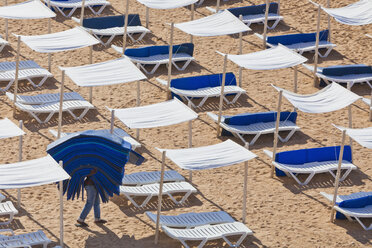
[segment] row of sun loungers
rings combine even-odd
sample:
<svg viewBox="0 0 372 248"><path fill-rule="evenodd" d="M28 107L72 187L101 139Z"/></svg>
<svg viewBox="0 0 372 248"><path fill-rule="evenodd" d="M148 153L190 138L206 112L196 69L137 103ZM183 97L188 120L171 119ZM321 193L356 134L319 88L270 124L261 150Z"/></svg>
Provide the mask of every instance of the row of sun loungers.
<svg viewBox="0 0 372 248"><path fill-rule="evenodd" d="M44 1L47 5L50 4L51 8L52 8L60 13L65 17L71 17L77 9L82 7L82 1L80 0L68 0L62 1L44 0ZM108 1L104 0L85 0L84 4L86 8L90 9L94 15L97 15L101 14L105 7L111 5ZM95 9L93 8L98 6L99 8L97 12ZM63 11L68 10L67 14Z"/></svg>

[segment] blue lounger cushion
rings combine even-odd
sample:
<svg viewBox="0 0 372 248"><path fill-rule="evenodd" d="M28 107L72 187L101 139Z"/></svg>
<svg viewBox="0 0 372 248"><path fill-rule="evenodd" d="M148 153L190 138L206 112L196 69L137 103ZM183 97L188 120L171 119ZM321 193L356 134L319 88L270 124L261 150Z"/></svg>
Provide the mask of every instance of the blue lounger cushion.
<svg viewBox="0 0 372 248"><path fill-rule="evenodd" d="M169 47L168 45L165 45L161 46L149 46L138 48L134 48L126 49L125 51L125 55L129 56L138 57L148 57L161 54L169 54ZM194 47L194 43L183 43L179 45L174 45L172 50L174 54L179 53L186 53L190 55L191 56L193 56Z"/></svg>
<svg viewBox="0 0 372 248"><path fill-rule="evenodd" d="M276 162L284 164L295 165L309 163L313 162L334 161L339 159L340 146L333 146L329 147L313 148L296 150L281 152L276 154L275 161ZM347 161L352 162L352 155L350 146L344 146L343 160ZM284 172L276 168L276 176L287 176Z"/></svg>
<svg viewBox="0 0 372 248"><path fill-rule="evenodd" d="M125 15L120 15L116 16L107 16L103 17L85 18L83 21L83 27L93 29L106 29L116 27L124 27L125 17ZM128 26L142 26L141 23L140 18L138 14L129 14L128 17Z"/></svg>
<svg viewBox="0 0 372 248"><path fill-rule="evenodd" d="M356 65L344 65L332 66L323 68L322 73L323 74L327 76L341 76L353 74L372 74L372 66L368 66L363 64L358 64Z"/></svg>
<svg viewBox="0 0 372 248"><path fill-rule="evenodd" d="M314 33L310 33L290 34L286 35L274 36L267 37L267 42L274 45L278 45L279 43L283 45L289 45L301 43L310 42L315 42L316 40L316 32ZM324 30L320 32L319 36L319 40L322 41L327 41L328 39L328 30Z"/></svg>
<svg viewBox="0 0 372 248"><path fill-rule="evenodd" d="M360 198L354 199L345 200L339 203L338 206L344 208L363 208L367 206L372 205L372 195L368 195L370 196L365 196ZM346 217L341 213L337 212L336 217L336 219L345 219Z"/></svg>
<svg viewBox="0 0 372 248"><path fill-rule="evenodd" d="M251 15L264 14L266 9L266 4L262 4L260 5L255 5L242 7L230 8L227 10L229 11L234 15L239 18L240 15L244 16L247 15ZM278 3L274 2L269 4L269 13L277 14L278 12Z"/></svg>

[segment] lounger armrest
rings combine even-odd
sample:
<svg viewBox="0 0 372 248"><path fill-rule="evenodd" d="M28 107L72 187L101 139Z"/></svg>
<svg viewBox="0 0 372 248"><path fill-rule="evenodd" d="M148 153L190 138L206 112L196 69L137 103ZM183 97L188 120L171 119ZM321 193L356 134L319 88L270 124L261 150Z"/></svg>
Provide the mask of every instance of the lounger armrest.
<svg viewBox="0 0 372 248"><path fill-rule="evenodd" d="M168 81L167 80L159 79L161 78L156 78L156 81L160 83L161 85L166 86L168 85Z"/></svg>
<svg viewBox="0 0 372 248"><path fill-rule="evenodd" d="M265 155L267 155L271 160L273 157L273 152L268 150L266 150L264 149L263 151Z"/></svg>
<svg viewBox="0 0 372 248"><path fill-rule="evenodd" d="M71 19L77 23L81 24L80 23L80 19L79 19L75 17L71 17Z"/></svg>

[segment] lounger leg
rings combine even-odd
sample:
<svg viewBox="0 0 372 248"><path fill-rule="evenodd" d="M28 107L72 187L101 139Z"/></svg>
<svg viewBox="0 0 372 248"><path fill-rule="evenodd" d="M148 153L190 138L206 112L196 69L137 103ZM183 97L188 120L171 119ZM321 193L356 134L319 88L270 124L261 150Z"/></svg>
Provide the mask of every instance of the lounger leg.
<svg viewBox="0 0 372 248"><path fill-rule="evenodd" d="M249 144L249 145L253 145L257 140L260 136L261 134L262 133L257 133L259 134L256 134Z"/></svg>
<svg viewBox="0 0 372 248"><path fill-rule="evenodd" d="M106 4L104 5L102 5L98 11L94 13L93 7L92 9L91 7L92 12L96 15L100 15L106 6Z"/></svg>
<svg viewBox="0 0 372 248"><path fill-rule="evenodd" d="M372 230L372 224L369 225L369 227L365 227L367 226L357 217L354 217L357 221L363 228L365 230Z"/></svg>
<svg viewBox="0 0 372 248"><path fill-rule="evenodd" d="M323 58L328 56L331 51L333 48L334 47L329 47L323 56L320 52L321 51L318 51L318 55Z"/></svg>
<svg viewBox="0 0 372 248"><path fill-rule="evenodd" d="M191 97L189 98L185 96L181 96L182 100L186 101L186 102L192 106L194 108L196 108L200 106L200 104L197 106L194 104L192 100L194 99Z"/></svg>
<svg viewBox="0 0 372 248"><path fill-rule="evenodd" d="M283 139L279 134L278 137L279 138L281 142L287 142L293 135L296 131L296 129L292 129L290 133Z"/></svg>
<svg viewBox="0 0 372 248"><path fill-rule="evenodd" d="M342 181L346 179L346 178L350 173L352 169L353 168L350 168L346 170L346 173L345 171L343 175L340 179L340 181ZM336 177L336 176L333 171L334 170L329 170L329 172L335 179ZM342 171L341 172L342 174Z"/></svg>
<svg viewBox="0 0 372 248"><path fill-rule="evenodd" d="M180 201L178 201L175 199L171 193L167 193L167 194L175 204L180 205L178 204L183 204L188 198L191 194L193 192L189 191L185 193L185 194Z"/></svg>
<svg viewBox="0 0 372 248"><path fill-rule="evenodd" d="M200 0L194 4L197 6L201 6L199 5L203 4L204 0Z"/></svg>
<svg viewBox="0 0 372 248"><path fill-rule="evenodd" d="M49 113L49 114L43 122L38 116L40 114L38 114L31 112L27 112L33 117L41 124L48 122L52 117L54 114L54 112Z"/></svg>
<svg viewBox="0 0 372 248"><path fill-rule="evenodd" d="M268 24L267 28L270 29L270 30L275 28L280 21L280 19L276 19L276 20L272 26L270 27Z"/></svg>
<svg viewBox="0 0 372 248"><path fill-rule="evenodd" d="M191 63L192 59L191 61L190 59L186 61L182 67L179 67L174 60L173 62L172 60L172 64L176 67L177 70L181 71L185 70L187 66Z"/></svg>
<svg viewBox="0 0 372 248"><path fill-rule="evenodd" d="M14 82L15 80L14 79L10 81L9 82L6 87L5 86L2 90L1 88L0 91L7 91L11 86Z"/></svg>
<svg viewBox="0 0 372 248"><path fill-rule="evenodd" d="M207 96L205 96L197 106L197 108L199 108L203 106L206 101L209 97Z"/></svg>
<svg viewBox="0 0 372 248"><path fill-rule="evenodd" d="M231 102L231 104L234 104L239 98L242 94L242 92L239 93L238 92Z"/></svg>
<svg viewBox="0 0 372 248"><path fill-rule="evenodd" d="M135 202L133 198L129 195L128 194L124 194L125 197L126 195L126 197L135 207L140 208L144 207L149 202L152 197L152 195L148 195L146 198L140 205Z"/></svg>
<svg viewBox="0 0 372 248"><path fill-rule="evenodd" d="M83 111L78 117L74 114L72 110L67 110L72 116L75 120L81 120L86 114L89 110L91 108L85 108Z"/></svg>
<svg viewBox="0 0 372 248"><path fill-rule="evenodd" d="M69 17L67 18L71 17L77 8L78 7L76 7L72 8L72 9L68 14L66 17Z"/></svg>
<svg viewBox="0 0 372 248"><path fill-rule="evenodd" d="M128 34L128 37L133 41L131 42L136 43L142 40L144 37L146 33L147 32L141 32L140 36L138 36L140 37L136 39L132 36L134 35Z"/></svg>
<svg viewBox="0 0 372 248"><path fill-rule="evenodd" d="M37 87L41 87L45 82L48 78L48 76L44 76L39 83L39 84L36 85Z"/></svg>
<svg viewBox="0 0 372 248"><path fill-rule="evenodd" d="M103 45L106 46L112 42L112 41L116 36L117 35L112 35L105 44L104 42Z"/></svg>
<svg viewBox="0 0 372 248"><path fill-rule="evenodd" d="M248 233L242 233L241 237L239 239L235 244L236 245L232 244L232 242L226 237L228 236L222 236L223 240L231 247L238 247L246 237L247 237Z"/></svg>
<svg viewBox="0 0 372 248"><path fill-rule="evenodd" d="M14 217L14 213L9 213L9 220L5 222L0 222L0 226L3 225L7 225L11 223Z"/></svg>
<svg viewBox="0 0 372 248"><path fill-rule="evenodd" d="M372 87L372 86L369 81L366 81L366 83L371 89ZM0 52L1 52L1 51L0 50Z"/></svg>
<svg viewBox="0 0 372 248"><path fill-rule="evenodd" d="M2 51L6 45L7 44L2 44L0 47L0 52L2 52Z"/></svg>
<svg viewBox="0 0 372 248"><path fill-rule="evenodd" d="M54 10L60 12L63 16L67 18L68 17L64 12L64 10L63 12L64 8L54 7L53 8Z"/></svg>
<svg viewBox="0 0 372 248"><path fill-rule="evenodd" d="M295 174L291 172L288 172L296 181L298 183L301 185L307 185L313 177L316 174L313 172L309 174L309 175L303 183L299 180Z"/></svg>

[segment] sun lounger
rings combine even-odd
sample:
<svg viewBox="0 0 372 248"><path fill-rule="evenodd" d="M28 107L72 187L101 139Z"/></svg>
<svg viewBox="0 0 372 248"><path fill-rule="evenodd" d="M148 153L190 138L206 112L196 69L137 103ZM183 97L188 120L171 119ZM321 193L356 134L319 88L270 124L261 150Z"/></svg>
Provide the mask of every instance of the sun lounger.
<svg viewBox="0 0 372 248"><path fill-rule="evenodd" d="M113 132L113 134L114 134L119 137L128 142L131 144L133 150L137 149L137 148L141 147L141 143L140 143L123 130L119 128L115 128ZM56 130L50 129L49 132L55 137L59 136L58 135L58 133ZM66 133L62 132L61 134L61 138L62 137L72 133Z"/></svg>
<svg viewBox="0 0 372 248"><path fill-rule="evenodd" d="M246 141L243 136L246 135L255 135L249 144L253 145L262 134L274 133L277 113L275 112L264 112L262 113L251 113L232 116L222 116L220 125L223 129L222 135L229 135L231 134L240 139L245 143ZM294 133L301 129L296 125L297 113L295 112L281 112L279 128L279 131L290 131L287 136L283 138L279 135L279 141L286 142L292 137ZM213 121L218 122L218 117L215 113L208 112L207 114Z"/></svg>
<svg viewBox="0 0 372 248"><path fill-rule="evenodd" d="M200 0L196 2L195 5L199 6L202 5L205 0ZM229 0L223 0L225 2Z"/></svg>
<svg viewBox="0 0 372 248"><path fill-rule="evenodd" d="M370 81L372 81L372 66L368 66L363 64L356 65L344 65L325 67L317 67L316 75L320 78L323 83L329 84L333 82L340 83L350 83L350 88L356 83L366 83L372 88ZM312 72L314 70L314 66L303 64L304 67Z"/></svg>
<svg viewBox="0 0 372 248"><path fill-rule="evenodd" d="M302 33L298 34L292 34L276 36L267 36L267 45L270 47L274 47L280 44L284 45L284 46L297 52L300 54L311 51L315 51L316 45L316 33ZM320 50L318 50L318 55L321 57L327 57L331 51L336 45L328 41L328 30L322 30L319 35L319 49L326 49L326 52L323 54L320 53ZM255 33L255 35L262 39L264 39L262 35Z"/></svg>
<svg viewBox="0 0 372 248"><path fill-rule="evenodd" d="M292 176L299 185L304 185L308 184L315 174L322 173L330 173L335 179L336 177L335 172L337 171L340 146L333 146L331 147L313 148L280 152L276 154L275 162L273 160L277 176ZM350 146L345 146L341 168L344 172L343 176L339 179L342 181L348 176L351 171L358 168L352 164L352 155ZM299 174L308 174L308 176L304 182L301 182L297 176ZM265 154L272 158L272 153L264 149Z"/></svg>
<svg viewBox="0 0 372 248"><path fill-rule="evenodd" d="M0 216L5 216L9 215L9 220L5 222L0 222L0 226L10 224L14 217L14 215L18 214L18 210L16 209L11 201L7 201L5 202L0 202Z"/></svg>
<svg viewBox="0 0 372 248"><path fill-rule="evenodd" d="M147 74L153 74L158 68L162 64L169 64L169 45L163 46L149 46L138 48L125 49L125 54L133 63L137 64L138 67L143 69ZM194 60L193 55L194 45L191 43L184 43L182 44L173 46L173 50L172 63L176 68L176 69L181 71L185 70L188 65ZM110 46L116 51L121 54L123 54L123 48L114 45ZM152 70L148 71L145 67L147 65L153 66ZM178 66L175 62L182 62L184 63L182 67Z"/></svg>
<svg viewBox="0 0 372 248"><path fill-rule="evenodd" d="M200 241L199 248L203 247L208 241L213 240L222 239L231 247L238 247L247 236L247 235L251 235L254 233L242 223L238 222L229 223L214 225L208 225L200 226L190 229L184 229L172 228L164 226L162 228L165 233L172 238L180 241L186 248L190 247L187 243L187 241ZM234 244L227 238L231 236L241 236L235 244Z"/></svg>
<svg viewBox="0 0 372 248"><path fill-rule="evenodd" d="M191 228L204 225L212 225L226 223L231 223L235 221L229 214L223 211L218 211L216 212L188 213L172 216L160 215L160 222L159 222L161 226L173 227L182 228ZM152 222L156 223L157 214L154 214L150 212L145 212Z"/></svg>
<svg viewBox="0 0 372 248"><path fill-rule="evenodd" d="M27 61L20 61L19 66L19 77L18 75L19 80L28 80L32 86L37 87L41 87L48 78L53 76L49 71L41 67L34 61L29 60ZM0 91L5 91L9 89L15 80L16 62L0 62L0 82L9 82L4 88L0 89ZM34 83L33 78L42 78L38 84Z"/></svg>
<svg viewBox="0 0 372 248"><path fill-rule="evenodd" d="M124 29L125 15L120 15L118 16L110 16L91 18L85 18L83 21L83 26L87 31L91 33L105 46L111 43L113 39L117 36L124 34ZM129 14L128 19L127 35L133 43L141 41L146 34L151 32L150 30L142 26L139 15L137 14ZM78 23L80 23L80 20L74 17L71 18ZM108 37L108 40L104 43L102 39L104 37ZM135 39L134 35L139 35L139 37Z"/></svg>
<svg viewBox="0 0 372 248"><path fill-rule="evenodd" d="M9 45L8 41L4 40L0 34L0 53L4 48L5 46Z"/></svg>
<svg viewBox="0 0 372 248"><path fill-rule="evenodd" d="M358 192L347 195L337 195L336 200L336 204L338 204L343 201L347 200L356 199L363 197L372 195L372 191L368 192ZM330 202L334 201L333 200L333 194L329 194L324 192L320 192L320 194L324 197Z"/></svg>
<svg viewBox="0 0 372 248"><path fill-rule="evenodd" d="M50 0L50 5L54 10L59 12L65 17L71 17L77 9L82 7L82 0ZM94 15L98 15L102 13L102 12L105 7L110 5L109 1L103 0L85 0L85 8L89 8L92 12ZM96 7L99 6L101 7L96 11L95 12L94 7ZM69 10L69 11L66 15L64 12L64 10ZM49 0L44 0L45 3L48 4Z"/></svg>
<svg viewBox="0 0 372 248"><path fill-rule="evenodd" d="M0 235L0 247L29 247L33 246L42 245L43 248L47 248L48 244L51 243L51 240L47 238L47 237L44 232L40 230L36 232L27 233L23 234L15 235L13 231L6 229L7 233L8 232L10 231L12 235L8 236L6 235ZM0 232L2 231L0 228Z"/></svg>
<svg viewBox="0 0 372 248"><path fill-rule="evenodd" d="M207 99L211 97L219 97L221 94L221 90L222 78L223 74L210 74L212 75L207 75L190 77L174 79L171 80L170 84L170 88L173 97L175 96L180 98L186 101L190 104L195 108L199 108L203 106ZM229 104L234 104L241 95L246 93L245 90L237 86L235 75L232 73L227 73L226 78L224 92L224 100ZM163 85L167 87L167 81L157 78L156 80ZM198 105L195 105L192 100L195 98L202 98ZM234 94L235 96L231 102L226 97L226 95L231 95Z"/></svg>
<svg viewBox="0 0 372 248"><path fill-rule="evenodd" d="M0 203L4 200L7 198L2 194L0 192Z"/></svg>
<svg viewBox="0 0 372 248"><path fill-rule="evenodd" d="M123 185L132 186L139 186L148 184L159 183L160 181L160 171L155 171L151 172L140 172L129 174L124 175L122 183ZM164 172L164 182L180 182L185 181L185 178L176 171L172 170L170 170Z"/></svg>
<svg viewBox="0 0 372 248"><path fill-rule="evenodd" d="M135 207L141 208L145 206L149 202L152 197L159 195L159 183L153 183L155 184L150 184L139 186L120 186L120 193L126 196ZM172 183L163 183L163 195L168 195L175 204L183 204L188 198L192 193L196 193L197 191L192 185L186 182L176 182ZM139 196L146 197L144 201L139 205L133 198ZM185 194L180 201L176 200L172 195L178 193Z"/></svg>
<svg viewBox="0 0 372 248"><path fill-rule="evenodd" d="M42 94L30 96L22 95L17 95L17 99L16 100L18 103L30 105L38 105L42 104L59 102L60 100L60 95L59 93L55 93L53 94ZM67 92L69 93L64 93L64 101L80 100L84 101L85 100L81 95L76 92ZM9 92L6 93L6 94L10 100L14 100L14 94Z"/></svg>

